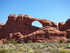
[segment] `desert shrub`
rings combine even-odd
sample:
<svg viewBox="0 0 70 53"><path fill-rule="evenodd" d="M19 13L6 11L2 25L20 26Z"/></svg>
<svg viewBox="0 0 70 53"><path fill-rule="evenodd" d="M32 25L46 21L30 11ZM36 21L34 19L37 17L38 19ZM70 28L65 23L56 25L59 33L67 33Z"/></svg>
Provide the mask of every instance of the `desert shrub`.
<svg viewBox="0 0 70 53"><path fill-rule="evenodd" d="M66 41L64 39L60 39L59 42L60 43L64 43Z"/></svg>
<svg viewBox="0 0 70 53"><path fill-rule="evenodd" d="M4 44L9 44L10 42L9 41L5 41L5 42L2 43Z"/></svg>
<svg viewBox="0 0 70 53"><path fill-rule="evenodd" d="M65 42L70 43L70 38Z"/></svg>
<svg viewBox="0 0 70 53"><path fill-rule="evenodd" d="M32 40L30 40L26 43L32 43Z"/></svg>
<svg viewBox="0 0 70 53"><path fill-rule="evenodd" d="M21 51L17 51L14 53L24 53Z"/></svg>
<svg viewBox="0 0 70 53"><path fill-rule="evenodd" d="M13 39L9 42L15 45L17 44L17 41Z"/></svg>
<svg viewBox="0 0 70 53"><path fill-rule="evenodd" d="M2 49L1 51L0 49L0 53L7 53L7 50Z"/></svg>
<svg viewBox="0 0 70 53"><path fill-rule="evenodd" d="M52 53L57 53L57 50L55 49L53 49L49 52Z"/></svg>
<svg viewBox="0 0 70 53"><path fill-rule="evenodd" d="M70 44L69 45L68 43L67 48L70 48Z"/></svg>
<svg viewBox="0 0 70 53"><path fill-rule="evenodd" d="M34 53L34 51L35 50L31 49L27 51L30 53Z"/></svg>
<svg viewBox="0 0 70 53"><path fill-rule="evenodd" d="M68 51L63 49L61 49L57 52L60 53L68 53Z"/></svg>

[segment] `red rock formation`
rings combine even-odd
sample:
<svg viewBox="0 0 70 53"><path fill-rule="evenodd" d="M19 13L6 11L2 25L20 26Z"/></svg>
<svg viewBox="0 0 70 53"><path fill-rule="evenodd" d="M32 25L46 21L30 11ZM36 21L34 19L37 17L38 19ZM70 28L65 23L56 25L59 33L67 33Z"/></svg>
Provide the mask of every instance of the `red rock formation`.
<svg viewBox="0 0 70 53"><path fill-rule="evenodd" d="M60 29L62 31L66 31L64 30L70 29L70 20L69 18L66 22L61 24L62 25ZM60 24L60 23L59 22L59 24Z"/></svg>
<svg viewBox="0 0 70 53"><path fill-rule="evenodd" d="M64 39L66 41L67 40L66 37L66 33L64 32L62 32L53 27L44 27L40 29L24 37L24 41L27 42L30 40L32 40L34 42L48 42L46 41L54 42L58 42L60 38L61 39Z"/></svg>
<svg viewBox="0 0 70 53"><path fill-rule="evenodd" d="M17 16L12 14L13 15L9 15L8 18L8 19L5 25L2 25L1 23L0 34L0 39L3 43L5 41L9 41L13 39L14 39L18 42L22 42L23 41L28 42L26 41L32 40L34 42L44 42L49 41L54 42L58 42L58 40L63 38L65 40L68 38L70 38L69 34L70 36L70 30L66 30L69 29L70 29L69 25L70 27L70 19L69 19L64 23L62 23L62 22L58 24L58 27L56 23L48 20L35 18L31 17L30 17L27 15L23 15L21 14ZM37 28L39 27L32 26L32 22L34 21L38 21L44 26L41 28ZM59 31L58 29L59 27Z"/></svg>
<svg viewBox="0 0 70 53"><path fill-rule="evenodd" d="M64 26L65 22L61 22L59 23L58 24L59 30L62 30L63 26Z"/></svg>
<svg viewBox="0 0 70 53"><path fill-rule="evenodd" d="M57 29L57 24L54 22L48 20L42 19L37 20L43 25L43 27L47 26L56 27Z"/></svg>
<svg viewBox="0 0 70 53"><path fill-rule="evenodd" d="M11 24L15 23L17 16L12 14L8 16L8 20L6 24L8 23L9 24L10 23Z"/></svg>
<svg viewBox="0 0 70 53"><path fill-rule="evenodd" d="M1 29L4 24L5 26L5 23L0 23L0 27Z"/></svg>
<svg viewBox="0 0 70 53"><path fill-rule="evenodd" d="M66 32L66 38L70 38L70 29L67 29Z"/></svg>
<svg viewBox="0 0 70 53"><path fill-rule="evenodd" d="M5 39L10 40L11 38L10 37L11 35L9 35L15 33L19 32L24 36L38 30L39 29L41 28L39 28L34 26L30 26L32 25L28 22L32 20L28 20L30 18L25 16L27 15L20 15L16 16L14 15L10 15L8 18L8 20L6 24L0 29L0 39ZM27 21L24 21L24 17L25 19ZM15 39L17 39L16 36ZM26 19L27 17L28 19ZM17 34L17 36L18 36L18 35ZM14 36L12 36L12 37L13 37ZM19 36L19 38L20 38L20 37Z"/></svg>

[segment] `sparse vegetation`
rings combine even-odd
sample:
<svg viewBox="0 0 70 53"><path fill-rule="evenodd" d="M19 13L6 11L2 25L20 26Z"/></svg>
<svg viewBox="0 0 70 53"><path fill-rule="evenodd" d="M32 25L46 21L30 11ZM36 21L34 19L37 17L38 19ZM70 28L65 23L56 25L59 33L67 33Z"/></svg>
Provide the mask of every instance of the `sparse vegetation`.
<svg viewBox="0 0 70 53"><path fill-rule="evenodd" d="M17 43L17 41L13 39L10 41L3 42L3 44L9 44L10 43L16 45Z"/></svg>
<svg viewBox="0 0 70 53"><path fill-rule="evenodd" d="M63 49L61 49L57 52L60 53L68 53L68 51Z"/></svg>
<svg viewBox="0 0 70 53"><path fill-rule="evenodd" d="M15 45L17 44L17 41L13 39L9 42Z"/></svg>
<svg viewBox="0 0 70 53"><path fill-rule="evenodd" d="M60 39L59 42L60 43L64 43L66 41L64 39Z"/></svg>
<svg viewBox="0 0 70 53"><path fill-rule="evenodd" d="M70 53L70 43L52 43L48 42L50 43L46 42L48 43L27 43L15 44L15 45L11 43L5 44L0 44L0 53ZM13 39L13 41L14 41L14 40Z"/></svg>
<svg viewBox="0 0 70 53"><path fill-rule="evenodd" d="M68 48L70 49L70 44L68 44L67 47Z"/></svg>
<svg viewBox="0 0 70 53"><path fill-rule="evenodd" d="M26 43L32 43L32 40L30 40Z"/></svg>

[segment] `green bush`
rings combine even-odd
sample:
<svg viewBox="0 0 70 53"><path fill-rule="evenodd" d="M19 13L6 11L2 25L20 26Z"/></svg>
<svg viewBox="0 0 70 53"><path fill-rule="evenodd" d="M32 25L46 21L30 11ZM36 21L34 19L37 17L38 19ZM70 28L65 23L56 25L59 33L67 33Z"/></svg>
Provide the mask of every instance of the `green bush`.
<svg viewBox="0 0 70 53"><path fill-rule="evenodd" d="M26 43L32 43L32 40L30 40Z"/></svg>
<svg viewBox="0 0 70 53"><path fill-rule="evenodd" d="M67 48L70 48L70 44L69 45L68 43Z"/></svg>
<svg viewBox="0 0 70 53"><path fill-rule="evenodd" d="M2 43L4 44L9 44L11 42L7 41L5 42Z"/></svg>
<svg viewBox="0 0 70 53"><path fill-rule="evenodd" d="M0 53L7 53L7 50L2 49L1 51L0 49Z"/></svg>
<svg viewBox="0 0 70 53"><path fill-rule="evenodd" d="M59 42L60 43L64 43L66 41L64 39L60 39Z"/></svg>
<svg viewBox="0 0 70 53"><path fill-rule="evenodd" d="M61 49L57 52L60 53L68 53L68 51L63 49Z"/></svg>
<svg viewBox="0 0 70 53"><path fill-rule="evenodd" d="M55 49L53 49L49 52L52 53L57 53L57 50Z"/></svg>
<svg viewBox="0 0 70 53"><path fill-rule="evenodd" d="M17 44L17 41L13 39L9 42L15 45Z"/></svg>

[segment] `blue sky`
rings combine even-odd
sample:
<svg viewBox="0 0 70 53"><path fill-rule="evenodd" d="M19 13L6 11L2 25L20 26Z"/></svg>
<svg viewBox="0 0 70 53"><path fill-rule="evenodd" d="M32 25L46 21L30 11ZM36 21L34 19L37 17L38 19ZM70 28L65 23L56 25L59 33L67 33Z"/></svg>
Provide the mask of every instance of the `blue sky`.
<svg viewBox="0 0 70 53"><path fill-rule="evenodd" d="M50 20L56 22L56 23L66 21L69 17L70 19L70 0L0 0L0 23L3 23L7 21L8 15L12 14L16 14L16 15L20 14L24 14L22 15L26 14L32 17L34 17L44 19ZM35 22L32 24L39 26L40 28L41 25L39 23Z"/></svg>

